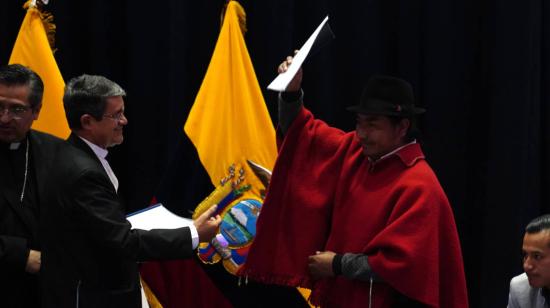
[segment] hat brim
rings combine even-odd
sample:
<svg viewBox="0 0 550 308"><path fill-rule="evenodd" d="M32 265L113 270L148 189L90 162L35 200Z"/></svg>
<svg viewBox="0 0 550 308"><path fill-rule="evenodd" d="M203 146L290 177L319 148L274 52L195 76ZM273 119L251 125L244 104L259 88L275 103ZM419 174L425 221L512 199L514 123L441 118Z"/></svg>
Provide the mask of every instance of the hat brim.
<svg viewBox="0 0 550 308"><path fill-rule="evenodd" d="M400 111L383 108L367 108L364 106L359 105L355 105L346 108L346 110L357 113L364 114L374 115L397 116L403 117L412 116L422 114L426 111L424 108L416 107L412 107L404 108Z"/></svg>

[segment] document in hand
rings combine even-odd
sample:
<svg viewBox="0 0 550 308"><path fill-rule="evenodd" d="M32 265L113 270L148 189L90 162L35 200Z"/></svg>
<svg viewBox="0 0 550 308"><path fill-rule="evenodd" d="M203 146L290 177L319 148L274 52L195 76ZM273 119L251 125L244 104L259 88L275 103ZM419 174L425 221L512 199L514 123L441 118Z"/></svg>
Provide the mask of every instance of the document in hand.
<svg viewBox="0 0 550 308"><path fill-rule="evenodd" d="M288 85L292 80L307 57L310 52L315 52L335 37L328 23L328 15L325 18L300 49L294 57L292 62L285 73L280 74L268 85L268 89L276 91L284 91Z"/></svg>
<svg viewBox="0 0 550 308"><path fill-rule="evenodd" d="M175 215L164 207L164 206L160 203L127 215L127 219L131 224L133 229L151 230L152 229L174 229L184 227L191 225L193 221L189 219Z"/></svg>

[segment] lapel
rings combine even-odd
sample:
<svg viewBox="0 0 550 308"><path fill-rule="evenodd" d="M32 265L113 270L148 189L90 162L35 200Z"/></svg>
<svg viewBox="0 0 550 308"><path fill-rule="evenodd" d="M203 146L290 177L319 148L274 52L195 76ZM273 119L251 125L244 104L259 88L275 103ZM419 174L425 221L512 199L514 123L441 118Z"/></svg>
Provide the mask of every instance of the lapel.
<svg viewBox="0 0 550 308"><path fill-rule="evenodd" d="M22 210L22 207L19 194L16 190L16 186L13 179L12 174L12 166L8 162L7 156L6 158L0 159L0 168L2 176L0 176L0 191L7 201L7 203L21 220L28 229L32 231L33 225L24 214Z"/></svg>
<svg viewBox="0 0 550 308"><path fill-rule="evenodd" d="M73 133L72 132L67 140L70 144L79 149L95 160L100 168L104 170L100 160L99 159L92 149L79 137L75 134Z"/></svg>
<svg viewBox="0 0 550 308"><path fill-rule="evenodd" d="M98 170L101 170L101 172L106 178L109 182L113 188L113 190L118 196L118 194L112 185L112 184L108 175L100 160L93 150L91 149L89 145L85 143L82 139L72 132L67 140L68 144L69 143L82 151L92 158L93 158L97 165Z"/></svg>

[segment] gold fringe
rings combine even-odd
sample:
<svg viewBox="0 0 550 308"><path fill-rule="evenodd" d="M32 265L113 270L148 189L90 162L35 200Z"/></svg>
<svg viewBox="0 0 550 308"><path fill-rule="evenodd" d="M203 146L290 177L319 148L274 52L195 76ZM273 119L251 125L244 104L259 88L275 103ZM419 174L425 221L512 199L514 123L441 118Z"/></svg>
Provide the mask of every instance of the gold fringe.
<svg viewBox="0 0 550 308"><path fill-rule="evenodd" d="M57 50L55 47L55 42L56 26L54 23L54 18L52 14L43 10L43 8L41 8L42 4L37 2L37 6L31 7L31 0L28 0L22 7L27 10L34 10L38 13L41 20L45 29L49 44L54 54Z"/></svg>
<svg viewBox="0 0 550 308"><path fill-rule="evenodd" d="M198 205L195 210L192 216L193 219L197 219L197 218L214 204L219 204L232 190L231 183L225 183L225 185L218 186L215 190Z"/></svg>
<svg viewBox="0 0 550 308"><path fill-rule="evenodd" d="M230 2L234 2L237 6L237 14L239 22L240 27L243 34L243 35L247 32L246 19L246 14L243 7L236 1L232 0L228 0L224 6L222 10L220 18L221 19L220 28L223 24L224 20L226 11L228 6Z"/></svg>

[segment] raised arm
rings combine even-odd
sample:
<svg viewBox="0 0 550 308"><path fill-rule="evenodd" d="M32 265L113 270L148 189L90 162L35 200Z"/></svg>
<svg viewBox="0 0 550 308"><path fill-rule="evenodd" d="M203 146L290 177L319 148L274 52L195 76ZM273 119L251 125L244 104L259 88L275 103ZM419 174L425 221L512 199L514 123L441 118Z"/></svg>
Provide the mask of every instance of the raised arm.
<svg viewBox="0 0 550 308"><path fill-rule="evenodd" d="M303 75L303 70L300 68L284 92L280 92L278 98L279 129L282 134L284 135L296 117L303 104L303 92L301 88L301 84ZM292 62L293 58L292 56L288 56L278 67L278 74L285 73Z"/></svg>

